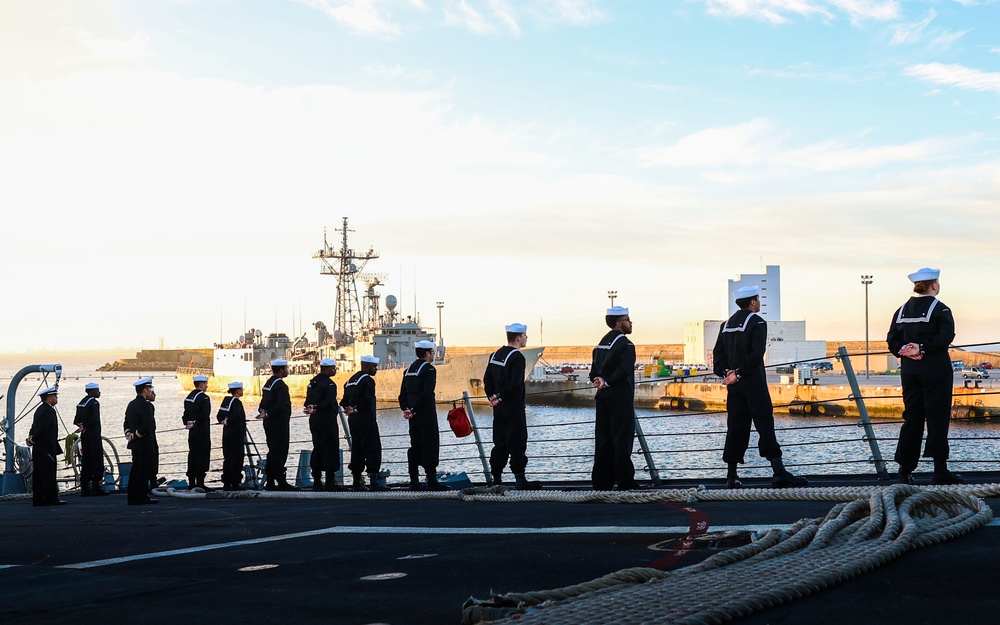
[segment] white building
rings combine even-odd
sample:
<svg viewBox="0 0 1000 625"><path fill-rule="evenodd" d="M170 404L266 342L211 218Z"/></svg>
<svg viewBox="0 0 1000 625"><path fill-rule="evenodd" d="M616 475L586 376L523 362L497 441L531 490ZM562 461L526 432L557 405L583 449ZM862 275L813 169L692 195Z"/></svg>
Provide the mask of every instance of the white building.
<svg viewBox="0 0 1000 625"><path fill-rule="evenodd" d="M764 274L739 274L736 279L728 281L728 289L726 294L728 311L727 319L738 311L733 295L739 288L747 286L757 286L761 289L759 295L761 306L760 314L767 322L781 320L780 267L767 265Z"/></svg>
<svg viewBox="0 0 1000 625"><path fill-rule="evenodd" d="M781 321L780 316L780 266L767 266L764 274L742 274L735 280L729 280L727 285L728 317L738 311L733 294L739 287L756 285L760 288L761 315L767 321L768 345L764 364L768 366L805 360L826 360L826 341L806 340L806 321ZM684 328L684 362L690 364L701 364L711 367L713 363L712 354L723 320L705 320L685 323Z"/></svg>

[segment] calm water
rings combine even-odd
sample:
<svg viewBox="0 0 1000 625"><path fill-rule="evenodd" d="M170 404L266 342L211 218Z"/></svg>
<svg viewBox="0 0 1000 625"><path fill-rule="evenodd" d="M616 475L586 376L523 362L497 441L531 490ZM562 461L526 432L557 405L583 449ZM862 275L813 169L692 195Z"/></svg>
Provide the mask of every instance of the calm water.
<svg viewBox="0 0 1000 625"><path fill-rule="evenodd" d="M674 414L653 410L639 410L640 422L661 477L719 477L725 473L720 450L724 440L725 416L720 414ZM787 465L802 474L873 473L870 448L863 438L864 431L851 418L777 418L778 435ZM529 476L545 480L589 480L593 449L593 409L529 405ZM83 386L91 380L100 383L104 435L112 441L123 462L130 459L120 428L126 405L134 396L133 382L145 374L131 373L103 374L93 371L101 363L63 362L59 410L63 433L71 432L76 403L84 396ZM171 372L151 372L157 392L156 411L161 457L161 476L184 479L188 433L182 428L183 398L187 395ZM988 422L952 422L951 430L953 468L972 470L996 470L1000 464L1000 425ZM483 481L483 470L474 436L458 439L449 430L445 416L451 404L439 407L442 444L440 471L466 471L475 482ZM383 467L391 472L390 483L406 480L405 450L408 444L407 426L400 410L386 405L379 410L379 421L384 451ZM37 401L35 393L54 381L50 374L47 384L40 374L33 374L21 382L15 401L18 416L14 440L24 442ZM293 407L289 469L297 465L299 450L311 449L308 420L298 405ZM874 425L884 459L892 460L899 423L891 421L876 421ZM767 476L771 474L766 462L755 454L756 434L752 435L744 476ZM476 417L487 456L491 447L492 413L484 407L477 410ZM213 434L215 447L210 480L218 480L222 463L220 426ZM0 392L6 394L10 379L23 363L0 365ZM263 453L267 453L261 421L250 421L249 432ZM638 450L633 457L640 478L648 478L646 458ZM249 416L256 413L257 398L243 398ZM222 397L213 395L213 414ZM347 457L346 441L340 445ZM919 470L931 470L928 463Z"/></svg>

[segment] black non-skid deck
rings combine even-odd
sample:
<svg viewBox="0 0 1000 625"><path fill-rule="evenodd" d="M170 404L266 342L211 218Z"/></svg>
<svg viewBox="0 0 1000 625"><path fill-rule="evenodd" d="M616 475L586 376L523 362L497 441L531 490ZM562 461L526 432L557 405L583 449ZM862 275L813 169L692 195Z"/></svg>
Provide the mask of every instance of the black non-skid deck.
<svg viewBox="0 0 1000 625"><path fill-rule="evenodd" d="M29 500L0 502L3 529L0 557L0 623L180 623L321 623L413 625L459 624L461 604L470 596L549 589L586 581L620 569L640 566L677 567L693 564L716 552L701 542L680 557L672 549L693 520L706 520L710 527L788 525L802 518L823 517L834 504L826 502L700 502L693 504L495 503L431 500L243 500L162 498L160 505L129 507L121 495L101 498L66 497L66 507L33 508ZM911 552L883 567L822 593L740 619L749 624L876 622L948 623L992 622L1000 611L1000 579L993 572L1000 558L1000 531L988 526L948 543ZM997 511L1000 500L987 501Z"/></svg>

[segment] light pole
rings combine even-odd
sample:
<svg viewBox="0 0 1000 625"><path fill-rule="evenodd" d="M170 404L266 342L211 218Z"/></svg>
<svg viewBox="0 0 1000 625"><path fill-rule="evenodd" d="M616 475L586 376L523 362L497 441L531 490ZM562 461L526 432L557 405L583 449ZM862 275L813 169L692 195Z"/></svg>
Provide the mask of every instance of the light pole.
<svg viewBox="0 0 1000 625"><path fill-rule="evenodd" d="M870 379L869 350L869 285L871 285L873 281L873 275L861 275L861 281L865 288L865 341L866 379Z"/></svg>
<svg viewBox="0 0 1000 625"><path fill-rule="evenodd" d="M442 317L442 309L445 303L439 300L436 304L439 314L438 337L438 344L443 346L443 340Z"/></svg>
<svg viewBox="0 0 1000 625"><path fill-rule="evenodd" d="M614 306L614 302L617 296L617 292L615 289L614 291L610 290L607 293L611 303L611 307L613 308Z"/></svg>

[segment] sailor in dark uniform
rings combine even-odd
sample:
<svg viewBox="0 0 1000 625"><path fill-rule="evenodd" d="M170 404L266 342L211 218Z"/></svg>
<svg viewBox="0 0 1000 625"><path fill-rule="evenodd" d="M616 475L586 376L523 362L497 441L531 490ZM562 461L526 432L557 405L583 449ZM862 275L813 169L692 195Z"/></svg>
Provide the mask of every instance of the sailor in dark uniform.
<svg viewBox="0 0 1000 625"><path fill-rule="evenodd" d="M257 418L262 419L268 448L265 467L266 477L266 490L295 491L300 490L286 482L286 464L290 441L291 402L289 389L283 380L289 373L287 359L276 359L271 362L272 374L262 388L262 399L259 406L259 414Z"/></svg>
<svg viewBox="0 0 1000 625"><path fill-rule="evenodd" d="M80 476L81 496L103 496L111 494L103 489L104 481L104 453L101 432L100 399L101 393L98 383L90 382L85 385L86 396L77 405L74 421L80 435L81 463Z"/></svg>
<svg viewBox="0 0 1000 625"><path fill-rule="evenodd" d="M222 478L224 491L234 491L241 490L240 486L243 479L243 468L245 447L246 423L246 414L240 398L243 394L243 383L237 381L228 384L229 396L222 400L217 416L217 421L223 425L222 444L224 458Z"/></svg>
<svg viewBox="0 0 1000 625"><path fill-rule="evenodd" d="M58 438L58 417L54 407L58 401L58 387L52 386L38 393L41 402L34 414L27 442L32 449L32 497L34 506L48 506L65 505L66 502L58 499L57 469L56 459L64 454Z"/></svg>
<svg viewBox="0 0 1000 625"><path fill-rule="evenodd" d="M894 459L899 465L899 483L914 484L912 473L917 467L925 420L927 425L927 436L923 456L934 458L933 484L963 484L965 479L948 469L949 448L948 437L954 379L948 348L955 336L955 322L950 308L936 297L940 291L939 270L924 268L907 276L914 284L914 295L895 312L887 336L888 349L900 359L902 392L904 402L903 419Z"/></svg>
<svg viewBox="0 0 1000 625"><path fill-rule="evenodd" d="M158 500L149 497L151 482L154 478L157 470L158 448L154 407L155 393L151 377L145 377L135 382L136 397L128 404L125 413L124 426L125 436L132 454L132 463L128 480L127 492L129 505L157 504Z"/></svg>
<svg viewBox="0 0 1000 625"><path fill-rule="evenodd" d="M781 449L775 435L772 403L767 385L764 357L767 346L767 323L758 313L760 309L759 286L745 286L735 292L735 302L740 309L722 326L713 351L713 370L727 388L727 433L722 460L728 465L727 488L738 488L742 486L737 473L738 465L745 462L744 455L749 445L751 424L756 428L759 438L758 447L760 456L769 460L773 470L772 488L802 487L808 484L806 479L792 475L783 465Z"/></svg>
<svg viewBox="0 0 1000 625"><path fill-rule="evenodd" d="M326 358L320 361L320 371L308 384L304 410L309 416L309 426L313 443L310 465L314 491L337 491L341 490L337 480L337 473L340 468L339 437L339 406L337 398L338 387L332 380L337 371L336 362L332 359ZM323 476L326 472L326 482L324 486Z"/></svg>
<svg viewBox="0 0 1000 625"><path fill-rule="evenodd" d="M349 468L353 474L353 490L364 490L365 484L363 473L367 471L370 483L370 489L374 491L384 491L388 489L380 484L378 476L381 466L381 446L380 435L376 417L376 400L375 383L373 378L376 374L379 361L377 357L365 355L361 357L360 371L356 372L345 385L343 397L341 403L348 418L348 423L353 439Z"/></svg>
<svg viewBox="0 0 1000 625"><path fill-rule="evenodd" d="M636 488L634 464L631 459L635 435L634 384L636 353L634 344L626 337L632 332L632 324L627 307L615 306L606 310L605 322L610 329L593 351L590 379L596 386L595 452L592 473L592 482L594 490L611 490L617 482L619 490L632 490Z"/></svg>
<svg viewBox="0 0 1000 625"><path fill-rule="evenodd" d="M539 490L542 484L536 482L530 482L525 478L527 437L525 394L525 376L526 360L519 350L527 344L527 327L523 324L516 323L505 326L507 344L491 354L483 379L485 392L493 409L493 449L490 456L490 468L493 486L502 484L502 473L509 460L518 490Z"/></svg>
<svg viewBox="0 0 1000 625"><path fill-rule="evenodd" d="M209 469L211 452L211 431L210 426L211 402L206 392L209 378L204 375L196 375L192 378L194 388L185 399L182 419L184 426L188 431L188 444L189 450L187 464L187 474L189 482L189 488L206 490L205 479Z"/></svg>
<svg viewBox="0 0 1000 625"><path fill-rule="evenodd" d="M423 467L427 480L427 488L431 490L447 490L446 486L437 481L437 466L439 462L439 452L440 440L435 396L436 378L436 370L432 363L434 359L434 342L423 340L414 343L417 360L410 364L403 376L398 401L408 425L410 440L410 445L407 451L408 468L410 480L410 490L418 491L424 488L420 482L419 468Z"/></svg>

